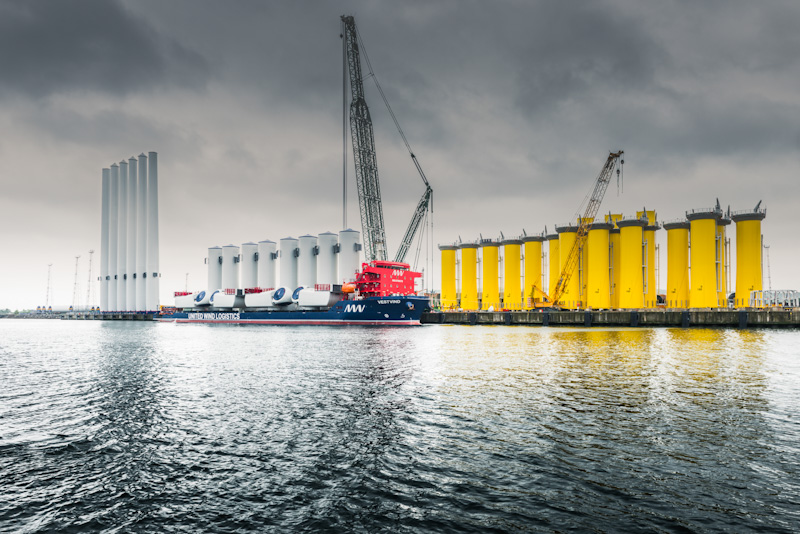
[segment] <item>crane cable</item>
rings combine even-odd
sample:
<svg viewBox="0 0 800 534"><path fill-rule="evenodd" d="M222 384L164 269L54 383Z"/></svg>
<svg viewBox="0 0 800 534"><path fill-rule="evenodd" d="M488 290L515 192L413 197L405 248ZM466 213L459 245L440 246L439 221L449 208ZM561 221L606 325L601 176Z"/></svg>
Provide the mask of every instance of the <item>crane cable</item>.
<svg viewBox="0 0 800 534"><path fill-rule="evenodd" d="M356 33L359 44L368 68L368 75L363 78L365 79L371 76L386 107L405 145L411 157L414 161L420 175L424 183L428 186L428 181L418 162L416 157L403 131L395 114L392 109L384 92L375 74L368 56L368 54L359 30L356 25Z"/></svg>

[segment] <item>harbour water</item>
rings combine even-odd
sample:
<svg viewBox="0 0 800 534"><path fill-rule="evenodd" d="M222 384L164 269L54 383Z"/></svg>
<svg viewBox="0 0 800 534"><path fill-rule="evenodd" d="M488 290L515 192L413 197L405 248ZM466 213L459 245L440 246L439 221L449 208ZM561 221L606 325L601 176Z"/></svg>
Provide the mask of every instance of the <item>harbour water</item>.
<svg viewBox="0 0 800 534"><path fill-rule="evenodd" d="M0 532L506 532L594 531L605 532L798 532L800 520L800 332L793 330L574 328L432 325L416 328L257 327L85 321L0 320Z"/></svg>

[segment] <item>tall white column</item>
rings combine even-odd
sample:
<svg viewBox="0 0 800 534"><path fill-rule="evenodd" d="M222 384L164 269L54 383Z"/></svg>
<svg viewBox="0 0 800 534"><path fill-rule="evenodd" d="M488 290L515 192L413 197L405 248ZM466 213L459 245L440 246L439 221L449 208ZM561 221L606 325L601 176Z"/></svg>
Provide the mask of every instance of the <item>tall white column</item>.
<svg viewBox="0 0 800 534"><path fill-rule="evenodd" d="M148 152L147 219L147 270L146 283L147 291L146 302L148 311L157 311L159 304L159 249L158 226L158 185L157 152Z"/></svg>
<svg viewBox="0 0 800 534"><path fill-rule="evenodd" d="M119 311L127 311L126 301L127 295L126 273L127 263L127 191L128 173L127 162L123 160L119 165L119 176L118 199L119 206L118 219L118 239L117 262L117 307Z"/></svg>
<svg viewBox="0 0 800 534"><path fill-rule="evenodd" d="M117 267L118 259L118 245L119 191L119 169L117 163L111 165L110 169L109 208L109 268L108 311L118 311L117 301L118 273Z"/></svg>
<svg viewBox="0 0 800 534"><path fill-rule="evenodd" d="M108 311L109 267L109 234L110 216L109 211L110 189L110 169L104 168L102 172L101 236L100 251L100 309L103 311Z"/></svg>
<svg viewBox="0 0 800 534"><path fill-rule="evenodd" d="M147 309L146 298L146 279L143 277L147 270L147 181L147 157L142 153L138 157L137 203L136 264L136 275L137 279L136 288L136 310L142 311Z"/></svg>
<svg viewBox="0 0 800 534"><path fill-rule="evenodd" d="M128 311L137 311L136 302L136 289L137 285L136 266L137 224L137 160L131 156L128 161L128 168L129 172L128 177L127 200L127 252L126 271L127 275L126 302L126 307Z"/></svg>

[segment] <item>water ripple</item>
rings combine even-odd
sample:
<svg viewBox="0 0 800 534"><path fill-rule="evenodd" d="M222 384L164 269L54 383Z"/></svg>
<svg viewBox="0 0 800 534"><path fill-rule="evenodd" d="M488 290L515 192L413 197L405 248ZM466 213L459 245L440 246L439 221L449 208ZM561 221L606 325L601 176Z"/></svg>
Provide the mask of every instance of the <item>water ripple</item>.
<svg viewBox="0 0 800 534"><path fill-rule="evenodd" d="M433 326L415 329L254 327L4 320L0 324L0 532L352 531L357 532L618 532L797 532L800 528L800 391L800 332L681 329L575 329Z"/></svg>

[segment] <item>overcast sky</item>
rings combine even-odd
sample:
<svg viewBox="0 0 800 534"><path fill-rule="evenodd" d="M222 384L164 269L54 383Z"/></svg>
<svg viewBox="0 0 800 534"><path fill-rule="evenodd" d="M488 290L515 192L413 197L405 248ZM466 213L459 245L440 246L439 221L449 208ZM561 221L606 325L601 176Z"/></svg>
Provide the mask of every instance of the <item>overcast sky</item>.
<svg viewBox="0 0 800 534"><path fill-rule="evenodd" d="M377 76L435 191L434 242L540 231L571 219L611 150L626 150L624 193L611 186L600 210L631 214L645 206L664 220L682 217L687 209L712 206L716 199L735 210L752 208L762 198L769 211L763 229L770 252L772 288L799 288L800 240L797 236L800 185L800 1L524 1L216 2L193 0L82 1L0 0L0 207L2 247L0 308L26 308L44 304L48 263L53 263L53 302L66 305L72 302L75 255L80 255L80 304L86 301L88 250L95 249L94 272L99 273L101 168L145 151L159 152L162 303L169 303L189 272L189 289L204 289L206 274L203 259L209 246L340 230L341 225L342 89L340 14L354 14ZM370 79L365 92L373 117L389 249L392 256L424 188ZM666 285L666 231L658 235L661 246L661 289ZM350 201L348 225L360 230L355 196Z"/></svg>

